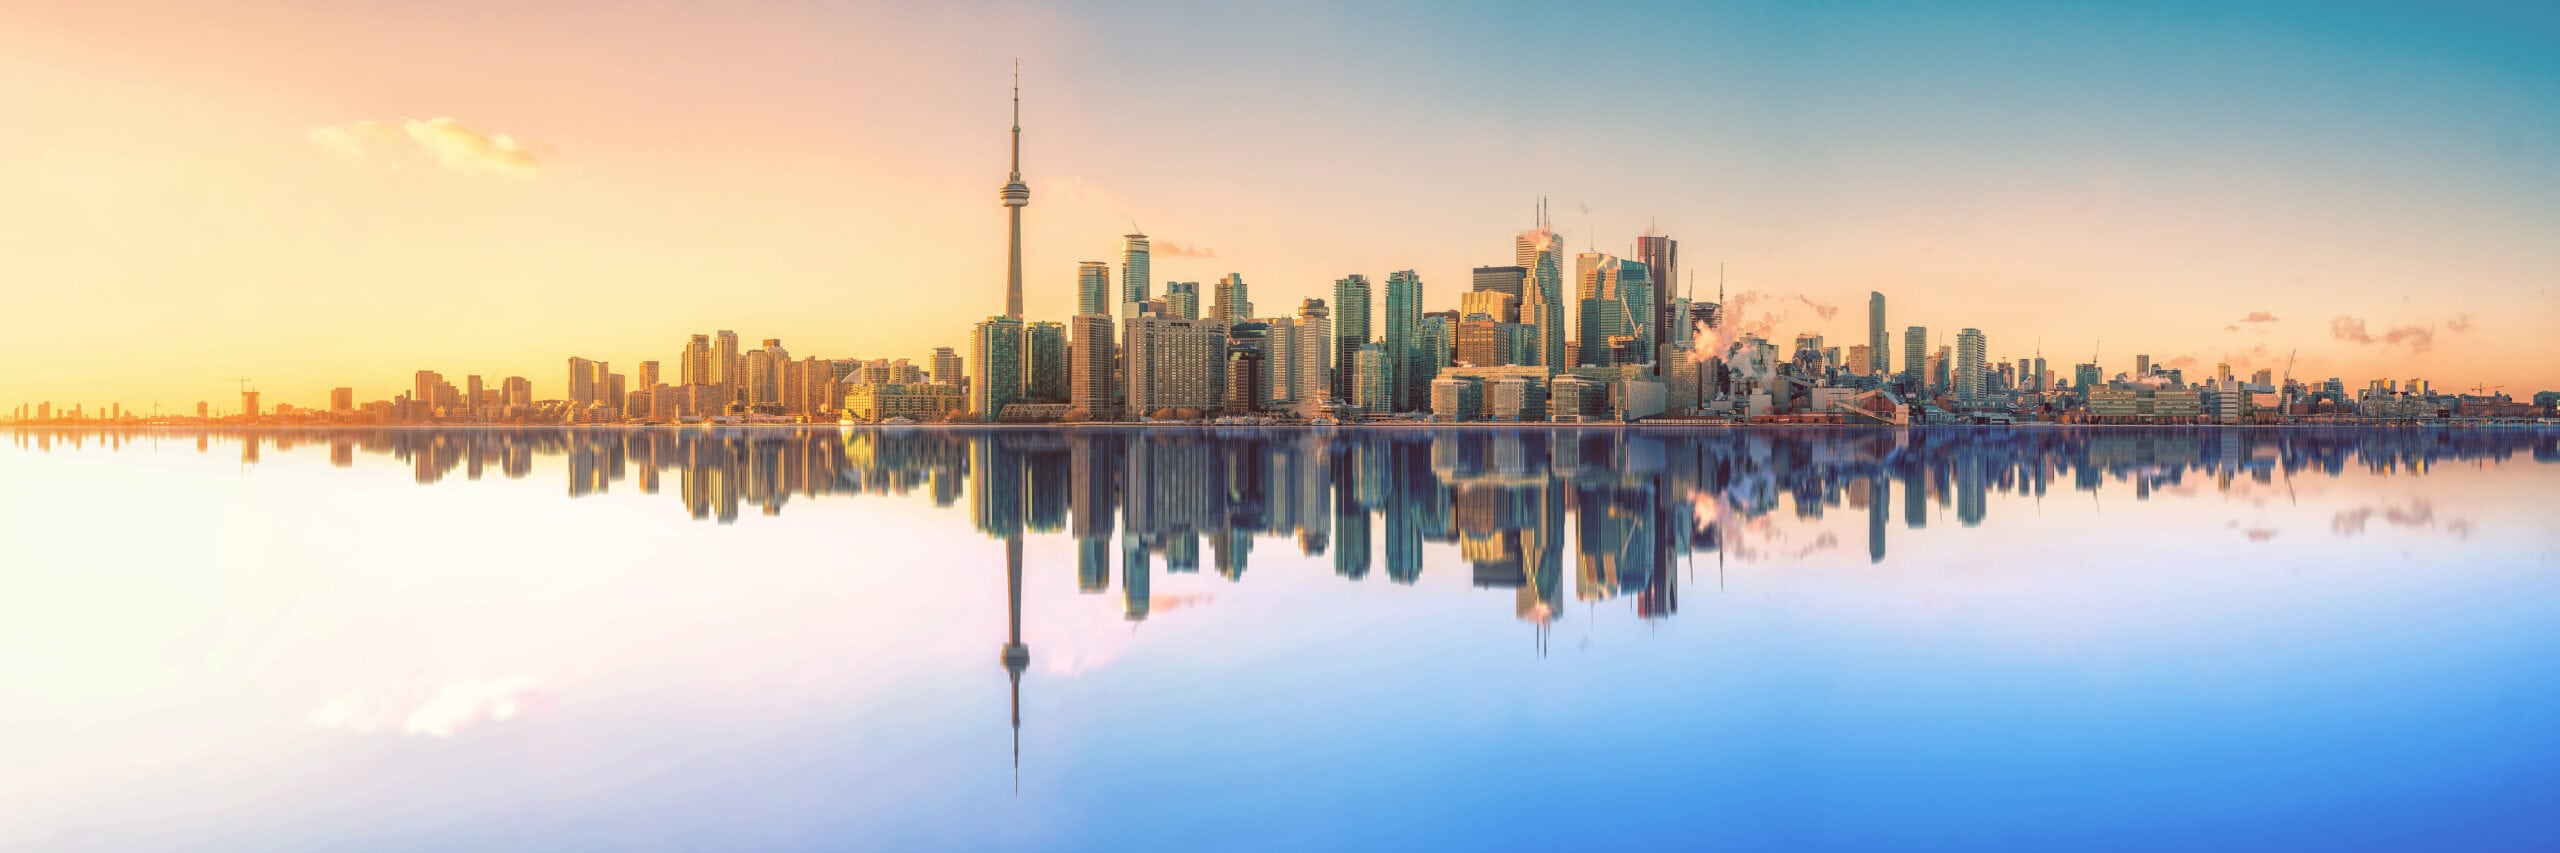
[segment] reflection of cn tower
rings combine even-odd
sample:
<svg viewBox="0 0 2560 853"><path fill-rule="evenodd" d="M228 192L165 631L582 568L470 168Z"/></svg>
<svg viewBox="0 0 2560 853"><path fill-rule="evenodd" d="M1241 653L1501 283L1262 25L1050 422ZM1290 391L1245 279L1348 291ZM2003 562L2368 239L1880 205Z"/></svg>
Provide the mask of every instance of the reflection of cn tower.
<svg viewBox="0 0 2560 853"><path fill-rule="evenodd" d="M1017 532L1006 537L1006 553L1008 576L1008 607L1009 625L1008 642L1002 647L1001 660L1011 683L1011 724L1013 732L1013 756L1018 793L1019 773L1020 688L1021 677L1028 664L1029 652L1021 637L1022 564L1023 544L1021 533Z"/></svg>

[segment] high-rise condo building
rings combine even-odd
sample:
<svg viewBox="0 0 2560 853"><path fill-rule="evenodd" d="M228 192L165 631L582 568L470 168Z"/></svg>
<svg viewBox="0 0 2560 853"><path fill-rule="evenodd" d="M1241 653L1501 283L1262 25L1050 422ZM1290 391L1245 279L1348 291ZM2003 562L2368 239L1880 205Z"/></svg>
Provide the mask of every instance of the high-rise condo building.
<svg viewBox="0 0 2560 853"><path fill-rule="evenodd" d="M1864 371L1860 375L1887 375L1891 373L1886 321L1886 299L1880 292L1871 291L1869 305L1870 332L1868 341L1872 360L1868 370Z"/></svg>
<svg viewBox="0 0 2560 853"><path fill-rule="evenodd" d="M1112 313L1112 302L1110 296L1109 269L1107 262L1099 261L1083 261L1078 264L1077 315Z"/></svg>
<svg viewBox="0 0 2560 853"><path fill-rule="evenodd" d="M2135 366L2132 377L2137 380L2152 374L2151 358L2146 354L2136 354L2135 359Z"/></svg>
<svg viewBox="0 0 2560 853"><path fill-rule="evenodd" d="M1300 344L1296 318L1287 315L1259 319L1268 328L1266 367L1268 374L1265 384L1268 393L1266 402L1274 407L1294 402L1299 383L1298 377L1303 366L1299 356Z"/></svg>
<svg viewBox="0 0 2560 853"><path fill-rule="evenodd" d="M1905 331L1903 345L1903 365L1902 378L1915 394L1925 394L1928 387L1927 362L1928 357L1927 332L1923 326L1909 326Z"/></svg>
<svg viewBox="0 0 2560 853"><path fill-rule="evenodd" d="M1070 407L1084 411L1092 420L1107 421L1120 419L1116 373L1117 344L1112 314L1105 312L1088 312L1075 315L1070 322L1072 329L1070 377Z"/></svg>
<svg viewBox="0 0 2560 853"><path fill-rule="evenodd" d="M963 385L966 381L963 359L952 347L936 347L932 354L931 377L933 382L942 384Z"/></svg>
<svg viewBox="0 0 2560 853"><path fill-rule="evenodd" d="M568 361L566 401L573 406L583 407L597 402L599 390L596 380L595 362L579 357L570 357ZM424 398L432 404L435 396L434 389L427 389Z"/></svg>
<svg viewBox="0 0 2560 853"><path fill-rule="evenodd" d="M1143 312L1129 320L1123 331L1123 364L1130 417L1148 417L1167 409L1196 409L1204 412L1217 408L1224 393L1222 377L1226 337L1223 331L1208 321Z"/></svg>
<svg viewBox="0 0 2560 853"><path fill-rule="evenodd" d="M1252 319L1253 306L1250 301L1247 286L1240 274L1230 273L1218 280L1214 286L1212 311L1210 316L1220 325L1231 325Z"/></svg>
<svg viewBox="0 0 2560 853"><path fill-rule="evenodd" d="M1393 412L1422 407L1428 386L1414 381L1421 373L1423 353L1420 340L1423 293L1422 282L1414 270L1390 272L1386 285L1385 309L1381 331L1388 388L1386 399Z"/></svg>
<svg viewBox="0 0 2560 853"><path fill-rule="evenodd" d="M1026 355L1027 361L1026 394L1029 401L1043 403L1070 403L1069 343L1066 325L1052 321L1036 321L1026 324Z"/></svg>
<svg viewBox="0 0 2560 853"><path fill-rule="evenodd" d="M1261 410L1268 396L1267 387L1270 327L1260 322L1244 321L1227 326L1227 340L1224 395L1221 407L1231 413L1247 413Z"/></svg>
<svg viewBox="0 0 2560 853"><path fill-rule="evenodd" d="M1395 411L1397 407L1393 398L1390 358L1385 346L1378 343L1371 343L1359 347L1353 352L1352 369L1344 373L1352 377L1351 390L1348 401L1359 408L1364 414L1380 414Z"/></svg>
<svg viewBox="0 0 2560 853"><path fill-rule="evenodd" d="M1662 375L1660 345L1678 337L1678 324L1670 308L1670 300L1663 297L1677 285L1678 244L1674 238L1648 233L1637 238L1634 258L1647 269L1653 296L1650 315L1644 320L1646 324L1644 360L1655 363L1655 375Z"/></svg>
<svg viewBox="0 0 2560 853"><path fill-rule="evenodd" d="M1305 411L1336 398L1333 392L1332 369L1336 347L1332 330L1329 307L1323 299L1307 298L1302 301L1296 325L1297 329L1298 385L1294 392L1295 402Z"/></svg>
<svg viewBox="0 0 2560 853"><path fill-rule="evenodd" d="M1521 266L1484 266L1472 268L1472 292L1497 292L1510 295L1516 305L1523 295L1527 269Z"/></svg>
<svg viewBox="0 0 2560 853"><path fill-rule="evenodd" d="M674 384L692 386L703 386L713 384L714 373L711 367L712 355L710 335L692 335L680 353L679 364L679 374Z"/></svg>
<svg viewBox="0 0 2560 853"><path fill-rule="evenodd" d="M1954 347L1953 392L1961 400L1970 404L1983 399L1986 389L1985 365L1986 341L1982 332L1974 327L1959 330Z"/></svg>
<svg viewBox="0 0 2560 853"><path fill-rule="evenodd" d="M1004 405L1022 401L1024 390L1024 328L1021 319L995 315L973 327L969 363L975 372L970 375L969 399L972 413L983 420L994 421L1000 416Z"/></svg>
<svg viewBox="0 0 2560 853"><path fill-rule="evenodd" d="M1335 376L1333 392L1336 399L1348 401L1352 398L1354 360L1359 349L1371 341L1372 286L1365 275L1353 274L1336 281L1331 305L1335 348L1333 363L1342 367Z"/></svg>
<svg viewBox="0 0 2560 853"><path fill-rule="evenodd" d="M1135 306L1152 299L1150 244L1146 234L1132 233L1124 236L1120 299L1124 320L1139 311Z"/></svg>
<svg viewBox="0 0 2560 853"><path fill-rule="evenodd" d="M1199 319L1200 315L1199 291L1197 282L1167 282L1164 298L1169 313L1174 316L1186 319Z"/></svg>
<svg viewBox="0 0 2560 853"><path fill-rule="evenodd" d="M711 384L726 386L738 386L741 381L738 372L740 361L740 348L738 335L732 330L718 330L713 337L713 356L711 364Z"/></svg>
<svg viewBox="0 0 2560 853"><path fill-rule="evenodd" d="M333 388L330 396L332 412L339 413L353 412L355 408L353 389L348 387Z"/></svg>

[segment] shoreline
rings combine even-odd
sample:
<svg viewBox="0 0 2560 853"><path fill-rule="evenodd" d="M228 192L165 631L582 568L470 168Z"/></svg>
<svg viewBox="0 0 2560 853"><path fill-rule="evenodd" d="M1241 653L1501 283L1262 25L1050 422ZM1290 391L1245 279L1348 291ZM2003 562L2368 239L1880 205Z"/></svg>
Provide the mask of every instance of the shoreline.
<svg viewBox="0 0 2560 853"><path fill-rule="evenodd" d="M2124 424L2033 422L2006 424L1926 424L1922 425L1710 422L1468 422L1403 422L1332 424L1281 423L1247 424L1171 422L829 424L825 423L659 424L361 424L332 423L294 424L268 423L86 423L0 424L0 428L18 431L57 430L245 430L249 431L420 430L571 430L624 431L817 430L1075 431L1080 430L1476 430L1480 429L1714 431L1757 430L1809 431L2090 429L2097 430L2404 429L2560 429L2560 421L2419 421L2376 423L2176 424Z"/></svg>

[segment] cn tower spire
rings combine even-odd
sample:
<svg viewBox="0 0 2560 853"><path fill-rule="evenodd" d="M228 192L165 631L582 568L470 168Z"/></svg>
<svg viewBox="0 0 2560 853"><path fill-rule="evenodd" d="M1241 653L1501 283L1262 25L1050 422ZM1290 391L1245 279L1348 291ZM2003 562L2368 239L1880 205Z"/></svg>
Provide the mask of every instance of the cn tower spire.
<svg viewBox="0 0 2560 853"><path fill-rule="evenodd" d="M1020 134L1021 130L1019 120L1019 62L1015 61L1012 106L1012 155L1010 176L1014 182L1020 182Z"/></svg>
<svg viewBox="0 0 2560 853"><path fill-rule="evenodd" d="M1023 317L1021 211L1029 202L1029 189L1022 179L1020 170L1019 63L1016 59L1014 74L1011 169L1008 181L1001 190L1000 198L1009 215L1009 262L1006 298L1006 316L1017 320Z"/></svg>

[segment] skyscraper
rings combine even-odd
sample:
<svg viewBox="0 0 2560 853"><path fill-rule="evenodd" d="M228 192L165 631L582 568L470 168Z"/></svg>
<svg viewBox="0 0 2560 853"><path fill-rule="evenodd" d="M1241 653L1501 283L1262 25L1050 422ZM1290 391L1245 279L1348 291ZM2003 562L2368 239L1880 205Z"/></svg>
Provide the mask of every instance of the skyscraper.
<svg viewBox="0 0 2560 853"><path fill-rule="evenodd" d="M1200 319L1200 312L1198 282L1167 282L1164 297L1168 312L1173 316L1188 319Z"/></svg>
<svg viewBox="0 0 2560 853"><path fill-rule="evenodd" d="M566 401L573 406L582 407L597 402L599 390L595 381L595 362L579 357L569 357L566 384ZM435 389L427 387L423 375L419 380L422 387L422 398L432 404L435 397Z"/></svg>
<svg viewBox="0 0 2560 853"><path fill-rule="evenodd" d="M1071 319L1073 338L1071 343L1070 392L1071 409L1081 409L1093 420L1109 421L1119 419L1117 382L1115 377L1117 344L1112 315L1106 311L1081 313Z"/></svg>
<svg viewBox="0 0 2560 853"><path fill-rule="evenodd" d="M1871 291L1869 306L1870 335L1869 342L1871 365L1866 375L1884 376L1891 374L1886 318L1886 299L1880 292Z"/></svg>
<svg viewBox="0 0 2560 853"><path fill-rule="evenodd" d="M1649 274L1648 281L1652 290L1651 311L1644 340L1647 345L1643 357L1655 364L1655 375L1662 375L1661 346L1678 336L1677 323L1672 313L1669 299L1664 297L1677 281L1677 263L1678 247L1675 239L1649 232L1637 237L1634 259L1644 265Z"/></svg>
<svg viewBox="0 0 2560 853"><path fill-rule="evenodd" d="M1123 320L1138 312L1137 306L1152 298L1150 244L1146 234L1131 232L1125 235L1121 276L1121 297Z"/></svg>
<svg viewBox="0 0 2560 853"><path fill-rule="evenodd" d="M720 330L715 333L711 364L711 384L722 388L727 399L720 400L724 404L734 398L741 388L739 339L736 333L730 330Z"/></svg>
<svg viewBox="0 0 2560 853"><path fill-rule="evenodd" d="M1024 372L1024 328L1021 319L996 315L973 327L969 361L973 370L969 391L972 412L982 420L995 421L1005 406L1022 400Z"/></svg>
<svg viewBox="0 0 2560 853"><path fill-rule="evenodd" d="M1336 371L1333 391L1336 399L1351 401L1354 378L1352 369L1358 349L1371 341L1371 314L1373 303L1371 283L1363 274L1353 274L1337 280L1331 305L1335 348L1333 363L1341 368Z"/></svg>
<svg viewBox="0 0 2560 853"><path fill-rule="evenodd" d="M1230 273L1218 280L1214 287L1211 317L1220 325L1232 325L1250 320L1253 316L1253 307L1249 297L1246 283L1239 273Z"/></svg>
<svg viewBox="0 0 2560 853"><path fill-rule="evenodd" d="M1299 360L1297 375L1298 386L1293 393L1296 401L1304 410L1333 399L1331 371L1335 349L1328 304L1322 299L1308 298L1303 300L1298 313L1296 354Z"/></svg>
<svg viewBox="0 0 2560 853"><path fill-rule="evenodd" d="M1133 418L1152 416L1164 409L1216 409L1224 392L1222 376L1226 337L1218 327L1199 319L1145 313L1131 318L1123 330L1123 352L1129 414Z"/></svg>
<svg viewBox="0 0 2560 853"><path fill-rule="evenodd" d="M1107 262L1097 261L1082 261L1078 266L1077 315L1096 314L1108 314L1112 312L1109 290L1109 268Z"/></svg>
<svg viewBox="0 0 2560 853"><path fill-rule="evenodd" d="M950 347L936 347L932 355L931 377L934 383L949 384L964 384L966 380L963 359Z"/></svg>
<svg viewBox="0 0 2560 853"><path fill-rule="evenodd" d="M1517 302L1523 295L1526 270L1523 266L1485 266L1472 268L1472 291L1489 291L1509 294Z"/></svg>
<svg viewBox="0 0 2560 853"><path fill-rule="evenodd" d="M1585 253L1577 259L1580 309L1578 364L1593 366L1642 363L1652 351L1650 319L1655 316L1653 294L1646 265L1597 253Z"/></svg>
<svg viewBox="0 0 2560 853"><path fill-rule="evenodd" d="M1300 343L1296 318L1289 315L1280 315L1259 320L1268 327L1266 367L1269 374L1266 380L1267 402L1275 405L1294 402L1302 360L1299 356Z"/></svg>
<svg viewBox="0 0 2560 853"><path fill-rule="evenodd" d="M1013 103L1013 125L1011 132L1012 163L1008 181L1000 190L1001 203L1008 210L1009 228L1009 260L1006 296L1006 316L1017 321L1023 318L1021 214L1029 199L1029 191L1020 174L1019 73L1017 64Z"/></svg>
<svg viewBox="0 0 2560 853"><path fill-rule="evenodd" d="M1417 273L1411 269L1390 273L1386 285L1385 311L1381 333L1384 350L1384 368L1388 389L1386 399L1394 412L1423 407L1427 388L1413 381L1420 373L1422 353L1419 338L1422 312L1423 288Z"/></svg>
<svg viewBox="0 0 2560 853"><path fill-rule="evenodd" d="M675 385L701 386L712 384L712 373L710 363L712 358L710 339L708 335L692 335L684 348L680 352L678 376Z"/></svg>
<svg viewBox="0 0 2560 853"><path fill-rule="evenodd" d="M1496 323L1518 323L1520 313L1517 296L1495 290L1483 290L1479 289L1461 295L1460 320L1464 321L1469 315L1483 314Z"/></svg>
<svg viewBox="0 0 2560 853"><path fill-rule="evenodd" d="M1953 384L1953 391L1960 401L1971 403L1979 401L1985 393L1985 364L1986 340L1982 332L1975 328L1961 329L1956 337Z"/></svg>
<svg viewBox="0 0 2560 853"><path fill-rule="evenodd" d="M1052 321L1034 321L1026 325L1026 394L1029 401L1044 403L1064 403L1070 401L1069 341L1065 325Z"/></svg>
<svg viewBox="0 0 2560 853"><path fill-rule="evenodd" d="M1561 267L1561 237L1548 225L1543 197L1539 203L1536 227L1519 235L1515 242L1517 265L1524 269L1523 322L1535 327L1537 362L1552 374L1566 366L1565 338L1567 321Z"/></svg>
<svg viewBox="0 0 2560 853"><path fill-rule="evenodd" d="M1926 328L1919 326L1911 326L1906 329L1903 345L1903 379L1915 394L1925 394L1928 386L1927 365L1928 353Z"/></svg>
<svg viewBox="0 0 2560 853"><path fill-rule="evenodd" d="M1247 413L1261 410L1269 395L1267 387L1270 326L1259 322L1244 321L1222 327L1227 330L1225 386L1222 408L1230 413Z"/></svg>

